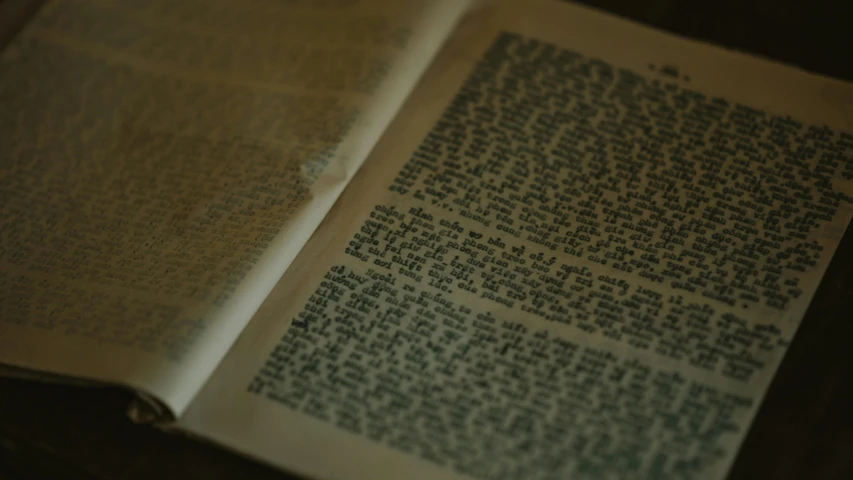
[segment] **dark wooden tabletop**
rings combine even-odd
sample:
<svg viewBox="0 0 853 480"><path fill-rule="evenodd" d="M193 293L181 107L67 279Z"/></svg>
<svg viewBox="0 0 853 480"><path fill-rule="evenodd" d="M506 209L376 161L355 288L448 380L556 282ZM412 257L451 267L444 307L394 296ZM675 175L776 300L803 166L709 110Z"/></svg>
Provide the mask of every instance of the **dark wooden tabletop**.
<svg viewBox="0 0 853 480"><path fill-rule="evenodd" d="M251 478L260 480L293 478L204 443L130 423L124 412L132 396L122 391L37 384L0 379L0 478L142 480ZM779 479L853 479L853 282L853 234L847 232L839 248L740 451L730 475L731 480ZM586 4L669 31L772 58L831 76L853 81L853 62L850 57L853 36L843 2L813 0L585 0Z"/></svg>

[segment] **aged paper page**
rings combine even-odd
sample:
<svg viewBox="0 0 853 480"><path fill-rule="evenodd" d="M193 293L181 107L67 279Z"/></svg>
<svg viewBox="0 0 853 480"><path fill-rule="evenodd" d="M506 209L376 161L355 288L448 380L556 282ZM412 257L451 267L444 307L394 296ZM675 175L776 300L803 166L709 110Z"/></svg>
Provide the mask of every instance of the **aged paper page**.
<svg viewBox="0 0 853 480"><path fill-rule="evenodd" d="M517 2L470 17L436 61L350 187L178 424L182 427L267 462L317 478L338 480L458 478L519 479L724 478L850 218L853 168L853 86L761 60L688 41L578 7L541 2Z"/></svg>
<svg viewBox="0 0 853 480"><path fill-rule="evenodd" d="M342 480L466 478L499 479L723 478L849 220L853 172L853 92L851 85L677 38L577 7L540 2L518 2L471 16L442 53L334 209L180 421L179 426L267 462L316 478Z"/></svg>
<svg viewBox="0 0 853 480"><path fill-rule="evenodd" d="M466 2L374 0L289 2L59 0L49 3L3 52L0 61L0 148L3 153L0 181L0 362L47 372L126 384L159 396L179 412L210 373L352 177L458 18Z"/></svg>
<svg viewBox="0 0 853 480"><path fill-rule="evenodd" d="M578 7L541 2L515 2L471 16L438 58L344 195L188 410L179 426L259 459L315 478L342 480L466 478L499 479L723 478L850 218L853 171L853 86L775 64L681 39Z"/></svg>

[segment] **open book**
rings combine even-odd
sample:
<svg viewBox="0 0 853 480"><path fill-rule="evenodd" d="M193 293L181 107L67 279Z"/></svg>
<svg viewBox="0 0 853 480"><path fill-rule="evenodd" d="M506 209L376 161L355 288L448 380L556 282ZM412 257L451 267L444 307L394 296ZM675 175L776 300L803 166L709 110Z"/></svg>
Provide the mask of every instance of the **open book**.
<svg viewBox="0 0 853 480"><path fill-rule="evenodd" d="M320 479L723 478L853 213L853 85L666 34L571 4L548 1L328 0L284 2L59 0L48 2L0 53L0 356L4 374L125 386L160 408L157 424L194 435L275 466Z"/></svg>

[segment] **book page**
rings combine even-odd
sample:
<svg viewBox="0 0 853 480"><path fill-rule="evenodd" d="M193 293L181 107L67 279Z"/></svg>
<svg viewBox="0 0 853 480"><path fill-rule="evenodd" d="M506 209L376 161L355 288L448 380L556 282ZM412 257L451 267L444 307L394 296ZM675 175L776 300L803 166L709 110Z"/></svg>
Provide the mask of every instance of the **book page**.
<svg viewBox="0 0 853 480"><path fill-rule="evenodd" d="M176 412L181 411L254 313L360 165L465 7L458 1L337 0L289 2L59 0L48 3L0 56L0 143L4 157L0 177L0 361L13 366L128 385L159 397Z"/></svg>
<svg viewBox="0 0 853 480"><path fill-rule="evenodd" d="M507 479L724 478L850 218L853 170L853 85L679 38L576 6L519 0L470 16L440 55L344 195L177 425L261 460L317 479Z"/></svg>

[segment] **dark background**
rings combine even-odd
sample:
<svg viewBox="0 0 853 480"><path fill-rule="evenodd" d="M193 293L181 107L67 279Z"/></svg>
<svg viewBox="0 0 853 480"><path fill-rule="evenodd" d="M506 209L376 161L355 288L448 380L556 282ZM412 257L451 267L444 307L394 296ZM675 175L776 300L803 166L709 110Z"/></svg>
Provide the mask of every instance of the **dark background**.
<svg viewBox="0 0 853 480"><path fill-rule="evenodd" d="M195 478L215 479L240 478L288 480L294 478L201 442L130 423L124 413L132 395L118 390L77 388L0 379L0 478L161 480ZM849 231L842 241L730 472L729 480L779 479L853 479L853 305L853 236ZM819 73L853 81L853 28L843 2L796 0L582 0L585 4L672 32L782 61Z"/></svg>

